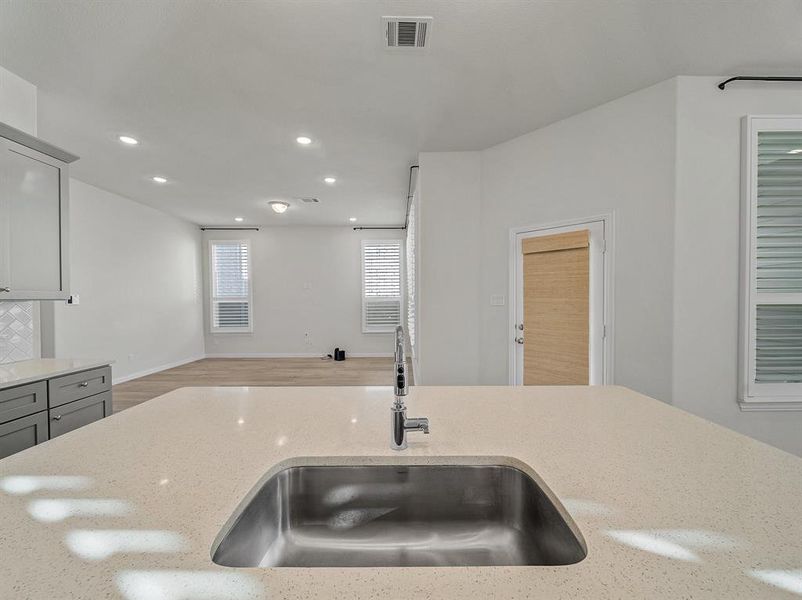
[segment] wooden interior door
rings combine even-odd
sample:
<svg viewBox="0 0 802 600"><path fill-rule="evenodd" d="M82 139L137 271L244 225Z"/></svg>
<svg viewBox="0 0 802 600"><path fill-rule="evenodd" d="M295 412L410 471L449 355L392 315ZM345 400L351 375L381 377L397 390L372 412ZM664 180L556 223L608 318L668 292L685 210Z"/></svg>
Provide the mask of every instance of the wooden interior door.
<svg viewBox="0 0 802 600"><path fill-rule="evenodd" d="M587 229L552 235L533 237L522 240L521 248L523 256L523 316L524 332L523 385L587 385L589 381L589 332L590 258L589 245L590 233Z"/></svg>

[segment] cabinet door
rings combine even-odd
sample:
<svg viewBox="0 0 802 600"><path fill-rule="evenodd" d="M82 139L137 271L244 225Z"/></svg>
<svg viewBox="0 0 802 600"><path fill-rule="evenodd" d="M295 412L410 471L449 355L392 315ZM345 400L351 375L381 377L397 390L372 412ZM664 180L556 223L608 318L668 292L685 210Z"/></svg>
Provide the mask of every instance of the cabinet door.
<svg viewBox="0 0 802 600"><path fill-rule="evenodd" d="M63 270L64 262L66 215L66 166L58 160L9 140L3 140L0 146L0 299L58 299L67 297L67 288Z"/></svg>
<svg viewBox="0 0 802 600"><path fill-rule="evenodd" d="M112 413L112 393L109 391L53 408L48 411L50 416L50 426L49 433L51 439L68 432L108 416Z"/></svg>
<svg viewBox="0 0 802 600"><path fill-rule="evenodd" d="M0 425L0 459L48 440L47 410Z"/></svg>

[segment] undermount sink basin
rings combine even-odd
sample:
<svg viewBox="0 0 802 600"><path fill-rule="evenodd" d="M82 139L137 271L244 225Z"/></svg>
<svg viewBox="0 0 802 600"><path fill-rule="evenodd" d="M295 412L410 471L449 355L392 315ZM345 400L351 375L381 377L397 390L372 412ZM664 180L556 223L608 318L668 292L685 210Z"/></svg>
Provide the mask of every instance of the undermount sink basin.
<svg viewBox="0 0 802 600"><path fill-rule="evenodd" d="M580 562L586 555L586 548L536 481L514 467L489 465L471 466L308 466L287 468L268 479L245 506L212 555L216 564L234 567L360 567L562 565Z"/></svg>

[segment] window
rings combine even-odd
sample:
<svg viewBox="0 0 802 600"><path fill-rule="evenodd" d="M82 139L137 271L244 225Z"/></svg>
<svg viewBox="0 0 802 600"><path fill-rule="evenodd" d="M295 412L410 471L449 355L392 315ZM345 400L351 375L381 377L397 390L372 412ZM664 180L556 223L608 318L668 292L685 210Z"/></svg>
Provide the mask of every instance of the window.
<svg viewBox="0 0 802 600"><path fill-rule="evenodd" d="M219 333L229 332L234 333L252 331L250 266L249 261L249 242L244 240L210 241L211 300L210 315L212 332Z"/></svg>
<svg viewBox="0 0 802 600"><path fill-rule="evenodd" d="M362 320L364 333L392 332L401 322L402 289L401 280L401 241L385 241L363 240L362 245Z"/></svg>
<svg viewBox="0 0 802 600"><path fill-rule="evenodd" d="M770 117L745 117L743 138L744 148L742 249L741 360L740 394L741 406L744 410L802 408L802 118Z"/></svg>

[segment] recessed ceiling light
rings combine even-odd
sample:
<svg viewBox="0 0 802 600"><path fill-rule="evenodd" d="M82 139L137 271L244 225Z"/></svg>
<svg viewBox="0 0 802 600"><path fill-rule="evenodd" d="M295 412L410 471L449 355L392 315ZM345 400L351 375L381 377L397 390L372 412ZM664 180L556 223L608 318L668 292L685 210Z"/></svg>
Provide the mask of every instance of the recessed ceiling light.
<svg viewBox="0 0 802 600"><path fill-rule="evenodd" d="M167 182L166 178L162 176L153 176L151 180L157 183L162 184L163 184Z"/></svg>
<svg viewBox="0 0 802 600"><path fill-rule="evenodd" d="M270 201L269 204L274 212L281 214L285 212L289 208L289 204L287 202L279 201Z"/></svg>
<svg viewBox="0 0 802 600"><path fill-rule="evenodd" d="M120 142L121 142L128 145L136 145L140 142L138 140L130 136L124 135L120 135L118 138Z"/></svg>
<svg viewBox="0 0 802 600"><path fill-rule="evenodd" d="M793 149L788 152L788 154L798 154L802 153L802 148L796 148L798 149Z"/></svg>
<svg viewBox="0 0 802 600"><path fill-rule="evenodd" d="M302 145L307 145L311 144L312 141L310 137L305 136L300 136L296 138L297 143L301 144Z"/></svg>
<svg viewBox="0 0 802 600"><path fill-rule="evenodd" d="M349 220L351 222L356 222L357 220L357 218L355 217L350 217Z"/></svg>
<svg viewBox="0 0 802 600"><path fill-rule="evenodd" d="M245 219L242 217L236 217L233 219L237 222L241 222Z"/></svg>
<svg viewBox="0 0 802 600"><path fill-rule="evenodd" d="M336 178L330 176L324 178L324 182L328 184L333 184L336 182Z"/></svg>

